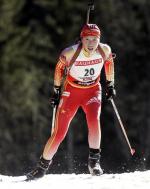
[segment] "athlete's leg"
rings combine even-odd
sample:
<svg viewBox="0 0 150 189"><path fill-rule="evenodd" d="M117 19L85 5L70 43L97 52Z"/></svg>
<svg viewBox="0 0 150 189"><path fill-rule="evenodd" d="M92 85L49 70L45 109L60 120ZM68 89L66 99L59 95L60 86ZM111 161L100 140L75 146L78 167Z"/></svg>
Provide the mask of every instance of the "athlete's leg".
<svg viewBox="0 0 150 189"><path fill-rule="evenodd" d="M97 88L89 89L89 94L87 91L87 97L86 97L82 107L86 115L87 122L88 128L88 137L89 147L94 149L98 149L100 148L101 136L100 120L101 106L101 90L99 85Z"/></svg>
<svg viewBox="0 0 150 189"><path fill-rule="evenodd" d="M97 85L97 88L89 89L89 91L87 91L87 94L84 102L82 106L86 114L86 116L88 127L88 134L89 150L88 167L90 174L93 175L99 176L99 175L103 174L103 170L101 169L100 162L100 146L101 136L100 121L101 103L101 91L99 87Z"/></svg>
<svg viewBox="0 0 150 189"><path fill-rule="evenodd" d="M63 140L66 135L67 132L71 121L75 114L79 106L79 98L75 97L75 91L68 90L63 92L62 97L59 104L56 116L55 125L54 131L52 135L48 140L46 144L44 149L43 154L44 159L51 160L56 152L60 144Z"/></svg>
<svg viewBox="0 0 150 189"><path fill-rule="evenodd" d="M80 99L76 96L76 91L75 91L68 90L63 92L62 97L59 104L57 113L56 118L54 131L52 135L48 140L46 144L44 149L43 154L40 159L37 165L34 170L27 174L27 180L32 180L37 179L43 177L46 173L49 167L52 162L52 159L58 148L60 144L64 138L68 130L69 125L78 108L79 104L78 100Z"/></svg>

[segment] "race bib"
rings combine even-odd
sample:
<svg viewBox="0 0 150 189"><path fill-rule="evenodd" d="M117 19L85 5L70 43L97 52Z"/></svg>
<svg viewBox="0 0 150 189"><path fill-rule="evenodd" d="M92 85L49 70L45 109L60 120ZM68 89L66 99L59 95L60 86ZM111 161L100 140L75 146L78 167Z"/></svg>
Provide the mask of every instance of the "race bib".
<svg viewBox="0 0 150 189"><path fill-rule="evenodd" d="M89 58L85 57L84 58L79 55L75 62L72 66L69 72L70 75L78 81L83 82L88 82L95 81L99 76L104 63L103 60L102 56L99 54L96 55Z"/></svg>

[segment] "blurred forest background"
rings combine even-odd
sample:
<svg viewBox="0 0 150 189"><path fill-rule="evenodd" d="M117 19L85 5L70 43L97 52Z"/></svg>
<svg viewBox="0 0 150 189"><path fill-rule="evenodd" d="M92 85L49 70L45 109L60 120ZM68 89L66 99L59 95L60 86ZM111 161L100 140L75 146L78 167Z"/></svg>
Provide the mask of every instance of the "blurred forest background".
<svg viewBox="0 0 150 189"><path fill-rule="evenodd" d="M73 44L79 36L80 30L86 20L87 5L89 1L77 0L1 0L0 3L0 174L13 175L21 175L31 170L38 160L43 150L43 148L50 134L52 115L52 109L49 103L49 99L52 93L54 70L60 52L66 47ZM92 12L90 20L101 28L102 34L101 41L110 45L113 51L117 56L115 60L115 83L117 94L115 101L117 106L132 146L136 151L135 155L131 157L128 147L119 125L111 104L103 98L101 121L102 133L102 146L101 161L102 167L106 173L140 170L150 169L150 90L149 86L150 70L149 56L150 52L150 25L149 21L150 13L150 1L146 0L97 0L95 3L95 10ZM84 112L80 108L72 123L66 138L60 147L55 157L50 173L87 173L88 144L87 141L87 130Z"/></svg>

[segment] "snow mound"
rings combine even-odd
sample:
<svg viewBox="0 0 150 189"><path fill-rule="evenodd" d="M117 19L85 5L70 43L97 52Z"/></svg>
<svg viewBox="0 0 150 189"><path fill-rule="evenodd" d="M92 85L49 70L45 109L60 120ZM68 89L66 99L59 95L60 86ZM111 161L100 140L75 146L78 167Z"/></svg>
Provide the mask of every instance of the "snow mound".
<svg viewBox="0 0 150 189"><path fill-rule="evenodd" d="M12 189L22 189L26 188L31 189L35 188L54 189L62 189L60 188L69 189L130 189L128 188L135 189L149 189L150 187L150 171L146 171L140 172L141 171L138 171L130 173L112 174L104 174L101 176L92 176L88 174L77 174L79 175L73 174L51 174L47 175L41 179L34 181L27 182L23 181L26 177L24 176L20 176L16 177L0 175L0 188L3 189L10 187Z"/></svg>

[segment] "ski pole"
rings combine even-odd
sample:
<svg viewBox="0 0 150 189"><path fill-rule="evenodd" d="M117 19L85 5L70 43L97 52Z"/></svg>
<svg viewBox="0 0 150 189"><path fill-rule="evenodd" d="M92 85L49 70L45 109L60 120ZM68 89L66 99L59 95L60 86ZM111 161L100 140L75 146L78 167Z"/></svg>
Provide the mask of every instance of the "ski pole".
<svg viewBox="0 0 150 189"><path fill-rule="evenodd" d="M56 104L53 108L53 112L52 121L51 134L52 135L54 131L55 124L56 112L57 108Z"/></svg>
<svg viewBox="0 0 150 189"><path fill-rule="evenodd" d="M90 23L89 22L90 14L91 10L94 10L94 0L90 0L92 1L89 1L88 6L87 15L86 24Z"/></svg>
<svg viewBox="0 0 150 189"><path fill-rule="evenodd" d="M131 155L134 155L135 151L136 150L132 148L130 143L126 132L121 119L116 106L113 99L109 100L111 101L112 105L117 117L121 127L123 133L125 137L127 143L130 150Z"/></svg>

